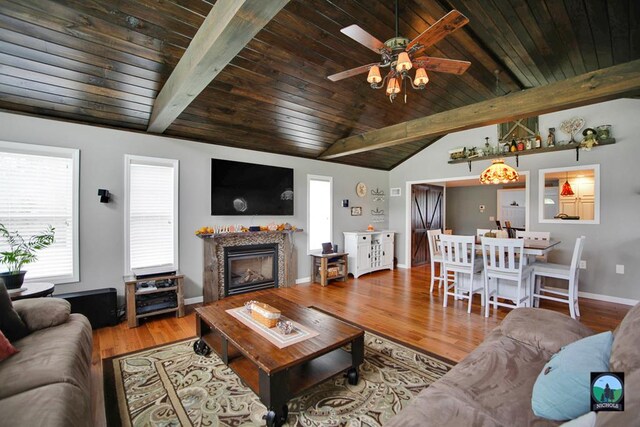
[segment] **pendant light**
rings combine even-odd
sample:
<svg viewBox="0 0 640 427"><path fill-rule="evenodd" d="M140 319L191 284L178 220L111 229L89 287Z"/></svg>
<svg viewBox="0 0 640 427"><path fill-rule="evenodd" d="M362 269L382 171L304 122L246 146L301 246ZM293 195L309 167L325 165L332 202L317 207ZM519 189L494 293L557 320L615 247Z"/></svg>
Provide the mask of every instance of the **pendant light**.
<svg viewBox="0 0 640 427"><path fill-rule="evenodd" d="M569 182L568 181L568 174L567 172L565 182L562 187L560 195L563 196L572 196L575 194Z"/></svg>
<svg viewBox="0 0 640 427"><path fill-rule="evenodd" d="M369 73L367 79L368 83L373 84L377 84L381 82L382 80L378 65L375 65L370 68Z"/></svg>
<svg viewBox="0 0 640 427"><path fill-rule="evenodd" d="M489 167L482 172L479 179L481 184L502 184L517 181L519 177L517 171L510 166L505 164L503 159L495 159Z"/></svg>

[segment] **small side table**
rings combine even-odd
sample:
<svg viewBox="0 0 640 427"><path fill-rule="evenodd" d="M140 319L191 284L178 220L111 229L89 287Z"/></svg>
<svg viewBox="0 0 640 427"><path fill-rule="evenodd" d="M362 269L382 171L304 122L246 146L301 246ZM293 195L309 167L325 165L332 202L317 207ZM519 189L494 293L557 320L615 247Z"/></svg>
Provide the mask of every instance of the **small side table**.
<svg viewBox="0 0 640 427"><path fill-rule="evenodd" d="M53 283L43 282L34 282L30 283L24 283L22 288L18 291L9 291L10 298L12 301L31 298L36 298L50 296L54 291L55 286Z"/></svg>
<svg viewBox="0 0 640 427"><path fill-rule="evenodd" d="M329 280L337 280L346 281L348 274L348 253L340 252L342 253L320 254L311 254L311 282L318 282L318 275L319 277L319 283L323 286L327 286ZM329 276L329 269L334 267L338 268L338 274L336 275Z"/></svg>

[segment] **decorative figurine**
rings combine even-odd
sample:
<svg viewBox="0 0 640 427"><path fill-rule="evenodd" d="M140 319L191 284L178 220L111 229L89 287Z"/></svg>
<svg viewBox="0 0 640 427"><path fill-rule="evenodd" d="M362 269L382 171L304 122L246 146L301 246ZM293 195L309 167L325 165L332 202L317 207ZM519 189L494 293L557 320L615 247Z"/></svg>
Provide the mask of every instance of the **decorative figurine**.
<svg viewBox="0 0 640 427"><path fill-rule="evenodd" d="M522 138L518 140L517 145L517 151L523 151L525 149L525 145L523 140Z"/></svg>
<svg viewBox="0 0 640 427"><path fill-rule="evenodd" d="M532 148L532 140L531 138L527 138L526 140L525 147L526 150L531 150Z"/></svg>
<svg viewBox="0 0 640 427"><path fill-rule="evenodd" d="M547 138L547 147L554 147L555 145L555 128L549 128L549 134Z"/></svg>
<svg viewBox="0 0 640 427"><path fill-rule="evenodd" d="M582 133L584 137L583 141L580 144L580 146L583 150L590 151L593 145L597 145L598 143L596 139L596 131L592 128L586 128Z"/></svg>

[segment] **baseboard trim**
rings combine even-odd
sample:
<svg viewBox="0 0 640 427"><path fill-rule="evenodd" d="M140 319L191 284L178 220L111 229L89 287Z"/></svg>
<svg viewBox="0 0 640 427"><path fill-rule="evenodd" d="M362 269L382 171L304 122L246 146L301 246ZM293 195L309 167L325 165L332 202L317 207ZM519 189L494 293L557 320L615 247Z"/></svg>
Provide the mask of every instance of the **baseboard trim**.
<svg viewBox="0 0 640 427"><path fill-rule="evenodd" d="M405 264L397 264L396 267L402 269L408 269L409 267Z"/></svg>
<svg viewBox="0 0 640 427"><path fill-rule="evenodd" d="M187 298L184 300L184 304L186 305L190 305L200 303L204 302L203 301L203 297L201 296L199 297Z"/></svg>
<svg viewBox="0 0 640 427"><path fill-rule="evenodd" d="M579 291L578 296L583 298L607 302L615 303L632 306L636 305L639 301L637 300L626 298L611 296L600 294ZM546 287L552 290L557 290L566 292L566 289L554 287Z"/></svg>
<svg viewBox="0 0 640 427"><path fill-rule="evenodd" d="M300 278L296 279L295 284L309 283L311 280L311 278L309 277L302 277L304 278Z"/></svg>

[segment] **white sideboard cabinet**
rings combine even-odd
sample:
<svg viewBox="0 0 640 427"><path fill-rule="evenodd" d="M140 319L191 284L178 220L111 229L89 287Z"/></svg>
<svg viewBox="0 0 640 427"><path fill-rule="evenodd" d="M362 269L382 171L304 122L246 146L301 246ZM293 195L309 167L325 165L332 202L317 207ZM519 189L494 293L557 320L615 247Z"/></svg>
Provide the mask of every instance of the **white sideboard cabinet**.
<svg viewBox="0 0 640 427"><path fill-rule="evenodd" d="M384 231L364 231L344 232L344 246L345 250L348 254L348 272L352 274L356 278L363 274L384 269L393 269L394 253L394 238L395 232L386 230Z"/></svg>

